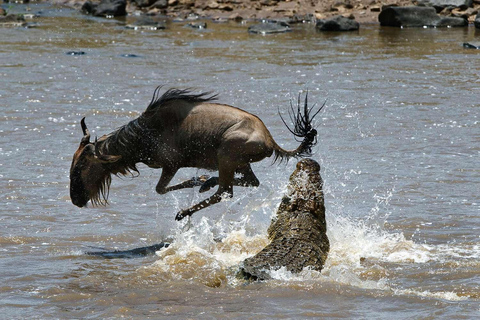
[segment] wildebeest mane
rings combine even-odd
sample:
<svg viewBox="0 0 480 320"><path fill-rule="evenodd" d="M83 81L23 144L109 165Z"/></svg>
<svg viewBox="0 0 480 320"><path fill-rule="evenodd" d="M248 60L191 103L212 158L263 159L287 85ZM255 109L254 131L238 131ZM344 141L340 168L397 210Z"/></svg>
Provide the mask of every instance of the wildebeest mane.
<svg viewBox="0 0 480 320"><path fill-rule="evenodd" d="M163 86L158 86L155 90L151 101L146 110L144 114L148 116L154 112L159 108L166 105L169 101L180 100L192 103L199 103L208 102L216 100L217 96L216 94L212 94L212 92L205 92L197 94L193 94L191 89L178 89L172 88L168 90L160 96L160 90Z"/></svg>
<svg viewBox="0 0 480 320"><path fill-rule="evenodd" d="M112 165L117 172L116 175L120 174L125 175L134 172L139 173L138 169L137 169L135 160L138 158L138 154L141 154L143 150L138 149L139 146L146 146L146 135L148 135L148 129L144 128L139 122L138 119L135 119L111 133L104 141L100 148L101 154L112 155L118 155L122 156L121 160Z"/></svg>

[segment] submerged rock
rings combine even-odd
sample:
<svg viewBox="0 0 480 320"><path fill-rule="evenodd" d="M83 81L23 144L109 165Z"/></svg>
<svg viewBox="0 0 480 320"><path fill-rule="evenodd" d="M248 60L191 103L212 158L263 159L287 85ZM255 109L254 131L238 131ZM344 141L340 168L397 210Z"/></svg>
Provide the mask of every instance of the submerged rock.
<svg viewBox="0 0 480 320"><path fill-rule="evenodd" d="M94 16L105 17L125 16L127 14L126 10L127 0L103 0L98 4L93 3L89 0L88 0L82 5L81 12L86 14L90 14Z"/></svg>
<svg viewBox="0 0 480 320"><path fill-rule="evenodd" d="M137 58L141 56L134 54L133 54L121 54L120 57L129 58Z"/></svg>
<svg viewBox="0 0 480 320"><path fill-rule="evenodd" d="M322 31L352 31L359 30L359 23L353 19L350 19L343 16L336 16L326 20L321 20L317 21L316 25L316 29Z"/></svg>
<svg viewBox="0 0 480 320"><path fill-rule="evenodd" d="M263 34L283 33L286 32L291 31L291 28L289 24L285 22L279 22L273 21L275 22L266 22L258 24L253 25L248 28L248 33Z"/></svg>
<svg viewBox="0 0 480 320"><path fill-rule="evenodd" d="M66 55L70 55L75 56L83 55L87 54L83 51L70 51L66 52Z"/></svg>
<svg viewBox="0 0 480 320"><path fill-rule="evenodd" d="M161 21L155 21L151 18L146 16L144 16L130 24L127 24L126 27L127 29L142 30L157 30L166 29L166 25L165 22Z"/></svg>
<svg viewBox="0 0 480 320"><path fill-rule="evenodd" d="M410 6L406 7L395 7L388 7L382 10L378 17L381 26L406 27L459 27L468 26L468 21L465 19L457 17L440 17L436 12L435 8L431 7Z"/></svg>
<svg viewBox="0 0 480 320"><path fill-rule="evenodd" d="M207 23L205 22L192 22L190 23L189 23L185 26L195 29L206 29L207 27Z"/></svg>
<svg viewBox="0 0 480 320"><path fill-rule="evenodd" d="M469 49L478 49L476 50L480 49L480 43L476 42L478 43L473 43L465 42L464 44L463 42L463 47Z"/></svg>
<svg viewBox="0 0 480 320"><path fill-rule="evenodd" d="M0 26L3 27L23 27L27 26L27 24L23 16L21 15L11 14L9 14L5 16L0 16Z"/></svg>
<svg viewBox="0 0 480 320"><path fill-rule="evenodd" d="M330 246L326 233L327 229L325 215L323 184L320 174L320 165L312 159L304 159L297 163L296 169L291 176L287 193L284 197L268 230L268 235L271 241L264 249L254 256L245 260L241 266L239 275L247 279L258 280L270 279L269 270L277 270L283 267L293 273L298 273L307 267L317 271L321 271L325 263Z"/></svg>

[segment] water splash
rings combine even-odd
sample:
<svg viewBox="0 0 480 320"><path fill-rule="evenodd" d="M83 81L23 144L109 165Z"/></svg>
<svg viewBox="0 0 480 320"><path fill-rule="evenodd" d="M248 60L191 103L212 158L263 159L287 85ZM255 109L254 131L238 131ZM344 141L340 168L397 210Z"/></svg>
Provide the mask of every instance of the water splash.
<svg viewBox="0 0 480 320"><path fill-rule="evenodd" d="M350 177L358 178L362 173L361 169L342 172L332 171L334 167L321 161L326 181L324 190L326 195L328 235L332 246L323 271L304 270L296 275L283 268L269 273L272 278L270 285L281 286L303 290L327 285L355 288L371 294L406 296L413 295L418 297L454 301L475 298L473 292L463 292L457 287L443 288L442 292L430 287L423 287L419 278L431 276L428 272L418 273L417 269L447 268L444 264L458 263L461 267L472 262L473 257L480 257L479 248L454 245L439 245L421 244L409 239L399 230L384 230L391 211L391 200L397 195L394 185L378 191L372 194L373 205L369 208L365 206L365 198L353 216L349 212L358 200L348 203L342 197L348 194L361 192L363 188L354 181L348 181ZM206 214L194 217L192 228L185 232L179 226L174 235L175 239L171 247L158 252L158 261L144 269L162 281L184 281L212 287L235 286L245 284L243 280L236 277L239 264L246 258L254 255L267 244L266 230L288 185L275 180L277 173L273 171L259 188L242 189L232 198L219 204ZM192 190L187 199L172 197L176 207L189 201L194 202L203 196ZM349 186L335 185L329 181L342 181L343 174ZM480 271L480 264L472 266Z"/></svg>
<svg viewBox="0 0 480 320"><path fill-rule="evenodd" d="M390 295L412 295L428 298L458 301L468 299L471 295L448 291L436 292L427 288L407 288L399 286L397 277L401 277L399 269L417 268L422 264L446 262L461 258L473 259L480 257L480 249L468 248L464 250L449 246L440 246L420 244L408 239L400 232L387 232L370 224L371 216L364 220L356 220L350 217L330 215L327 235L330 239L331 249L324 270L320 272L306 269L295 275L283 268L269 272L275 285L299 288L332 284L352 287L369 291L380 291ZM269 242L264 231L250 234L246 227L251 217L246 213L243 218L233 223L222 220L215 220L204 216L186 232L179 227L176 231L175 240L171 246L157 252L158 260L143 270L163 281L184 281L196 283L209 287L236 286L245 282L237 277L238 265L245 259L256 254ZM388 193L386 197L378 197L379 205L387 203L392 194ZM220 236L217 230L223 230ZM376 207L370 212L376 212Z"/></svg>
<svg viewBox="0 0 480 320"><path fill-rule="evenodd" d="M199 223L187 231L178 230L175 236L175 240L170 247L161 250L156 254L160 257L155 263L147 268L165 279L186 280L200 283L210 287L225 286L228 282L235 283L236 266L246 258L260 251L268 242L265 236L260 235L252 236L247 236L244 229L232 231L225 237L221 239L216 238L213 231L215 227L207 217L203 217Z"/></svg>

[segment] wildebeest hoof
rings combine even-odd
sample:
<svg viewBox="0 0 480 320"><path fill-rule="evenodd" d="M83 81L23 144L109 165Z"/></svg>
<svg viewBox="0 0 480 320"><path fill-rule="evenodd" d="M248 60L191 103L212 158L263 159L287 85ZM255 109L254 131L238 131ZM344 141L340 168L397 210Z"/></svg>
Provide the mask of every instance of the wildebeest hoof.
<svg viewBox="0 0 480 320"><path fill-rule="evenodd" d="M189 210L183 210L179 212L178 212L175 218L176 221L179 221L185 218L186 217L191 215L192 213L189 212Z"/></svg>
<svg viewBox="0 0 480 320"><path fill-rule="evenodd" d="M210 176L208 175L200 175L202 176L192 178L192 181L196 183L197 187L199 185L201 186L210 179Z"/></svg>
<svg viewBox="0 0 480 320"><path fill-rule="evenodd" d="M218 184L219 177L211 177L202 184L200 188L199 193L201 193L205 192L209 190Z"/></svg>
<svg viewBox="0 0 480 320"><path fill-rule="evenodd" d="M210 177L211 176L205 175L204 175L197 177L193 177L189 180L185 181L178 185L179 188L177 189L184 188L189 188L199 186L203 186L205 182L207 182ZM177 187L173 187L171 188L175 188Z"/></svg>

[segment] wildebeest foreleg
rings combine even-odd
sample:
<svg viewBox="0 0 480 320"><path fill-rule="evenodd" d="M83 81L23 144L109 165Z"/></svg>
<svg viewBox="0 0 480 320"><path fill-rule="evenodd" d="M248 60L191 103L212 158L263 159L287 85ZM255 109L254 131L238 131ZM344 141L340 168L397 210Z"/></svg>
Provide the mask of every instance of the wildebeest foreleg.
<svg viewBox="0 0 480 320"><path fill-rule="evenodd" d="M192 188L198 186L202 186L209 180L209 176L207 175L203 175L198 177L193 177L189 180L184 181L176 185L171 186L166 188L167 192L186 188Z"/></svg>

